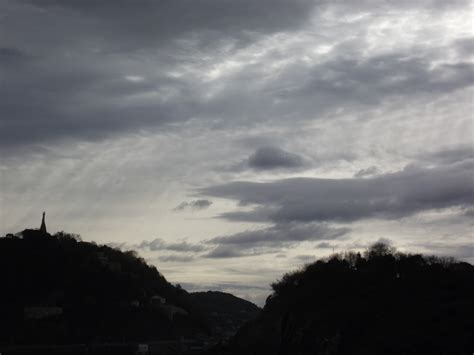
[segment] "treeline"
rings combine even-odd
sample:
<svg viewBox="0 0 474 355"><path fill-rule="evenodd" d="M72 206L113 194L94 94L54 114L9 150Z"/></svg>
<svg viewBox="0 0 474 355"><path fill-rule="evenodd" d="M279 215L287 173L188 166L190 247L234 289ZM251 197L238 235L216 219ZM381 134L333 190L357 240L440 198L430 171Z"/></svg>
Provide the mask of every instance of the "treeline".
<svg viewBox="0 0 474 355"><path fill-rule="evenodd" d="M277 354L281 355L330 354L471 354L474 350L474 266L448 258L401 253L383 243L378 243L362 254L350 252L319 260L297 271L284 275L281 280L272 285L274 292L268 299L261 315L253 322L242 328L227 346L221 346L214 349L214 354Z"/></svg>
<svg viewBox="0 0 474 355"><path fill-rule="evenodd" d="M204 315L196 308L187 292L169 283L154 266L149 265L133 251L124 252L104 245L81 241L77 235L62 232L52 235L35 230L26 230L14 235L10 234L0 239L0 344L65 343L100 341L113 341L175 339L181 336L192 336L210 331Z"/></svg>

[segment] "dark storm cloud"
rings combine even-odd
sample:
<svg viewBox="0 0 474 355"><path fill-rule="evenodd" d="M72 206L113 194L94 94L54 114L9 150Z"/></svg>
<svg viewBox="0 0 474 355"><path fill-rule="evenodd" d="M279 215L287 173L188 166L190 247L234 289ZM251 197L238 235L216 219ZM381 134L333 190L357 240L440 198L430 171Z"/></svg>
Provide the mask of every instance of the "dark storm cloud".
<svg viewBox="0 0 474 355"><path fill-rule="evenodd" d="M259 255L279 251L283 248L304 242L309 242L323 240L330 240L337 239L342 237L351 231L347 228L340 228L330 227L322 224L308 223L283 223L259 230L249 230L231 235L216 237L207 241L208 244L217 245L217 247L204 256L210 258L227 258Z"/></svg>
<svg viewBox="0 0 474 355"><path fill-rule="evenodd" d="M0 48L0 63L4 65L21 64L21 62L25 61L28 57L25 53L18 49L17 48L3 47L4 48Z"/></svg>
<svg viewBox="0 0 474 355"><path fill-rule="evenodd" d="M411 166L399 172L386 174L371 178L333 179L303 178L284 179L266 183L238 182L209 187L201 190L203 195L237 200L241 204L251 204L256 205L253 211L224 213L220 217L232 220L255 220L255 213L264 220L278 223L296 221L304 222L319 221L353 221L368 218L399 218L409 216L422 211L455 207L468 207L474 205L474 161L468 161L430 168Z"/></svg>
<svg viewBox="0 0 474 355"><path fill-rule="evenodd" d="M151 241L144 241L135 247L139 249L148 249L152 251L157 251L161 250L183 252L199 252L205 250L205 247L201 245L189 243L185 241L174 243L167 242L162 239L158 238Z"/></svg>
<svg viewBox="0 0 474 355"><path fill-rule="evenodd" d="M181 203L176 207L173 209L174 211L195 210L201 210L206 209L212 205L212 201L211 201L204 199L199 199L191 201L187 202L187 201Z"/></svg>
<svg viewBox="0 0 474 355"><path fill-rule="evenodd" d="M90 19L95 26L95 30L112 43L115 48L126 49L148 46L155 46L159 42L174 40L189 34L199 37L205 34L207 45L212 45L213 41L221 40L223 36L242 40L253 37L253 33L269 33L297 27L303 24L311 14L316 2L309 0L262 0L258 1L248 0L233 1L229 0L162 0L158 1L144 0L105 0L101 1L89 0L27 0L32 4L52 11L59 10L71 11L83 17ZM63 16L69 13L60 12Z"/></svg>
<svg viewBox="0 0 474 355"><path fill-rule="evenodd" d="M162 72L172 71L175 66L183 63L194 65L203 55L210 56L215 48L242 40L251 41L256 35L295 28L303 24L310 15L314 3L308 0L286 1L212 1L208 0L186 1L148 1L76 1L33 0L29 1L6 1L0 5L3 13L2 28L12 46L0 50L0 62L16 64L25 58L22 48L27 48L32 54L26 66L12 70L2 67L1 105L0 109L1 125L0 143L3 147L49 142L64 138L72 138L92 140L105 138L112 134L129 132L184 121L195 115L199 116L197 88L201 83L191 78L171 78L156 73L156 67ZM124 79L127 71L151 66L155 67L152 82L131 82ZM132 96L161 90L168 99L128 100ZM149 52L132 54L131 50L138 50L146 47ZM14 19L22 18L21 24Z"/></svg>
<svg viewBox="0 0 474 355"><path fill-rule="evenodd" d="M2 10L6 15L2 24L2 32L9 33L9 42L34 52L28 65L12 70L2 67L2 77L0 114L2 126L0 144L5 147L54 141L65 138L92 140L105 138L113 134L142 130L187 120L195 115L199 116L203 108L195 107L199 100L197 93L201 83L194 78L170 78L165 75L155 74L151 82L130 82L123 78L127 71L153 65L162 72L172 71L176 63L192 64L203 56L211 55L214 48L244 38L252 41L256 33L271 33L301 25L310 14L313 2L308 0L286 1L147 1L33 1L7 1L1 4ZM0 61L4 63L16 63L25 58L23 51L12 46L1 49ZM130 100L130 96L135 96L161 90L168 99ZM151 52L134 54L128 51L141 48L152 48ZM15 18L24 18L20 27ZM131 69L122 63L134 62ZM210 42L206 47L201 44L204 39ZM187 38L182 42L174 42L183 36Z"/></svg>
<svg viewBox="0 0 474 355"><path fill-rule="evenodd" d="M297 168L305 166L305 160L300 156L296 154L288 152L280 148L272 146L265 146L259 148L249 157L248 162L248 166L254 169L259 170L288 169Z"/></svg>
<svg viewBox="0 0 474 355"><path fill-rule="evenodd" d="M90 140L100 139L115 133L133 131L142 128L164 125L189 116L185 113L172 102L148 101L129 102L126 97L132 94L137 95L154 87L146 83L133 83L126 80L120 73L114 74L106 70L65 62L51 63L38 60L29 60L27 64L15 70L1 70L7 85L2 85L0 89L3 99L0 105L2 128L0 135L0 144L6 146L52 141L64 138L76 138ZM179 92L181 85L164 79L159 82L163 87L171 85Z"/></svg>
<svg viewBox="0 0 474 355"><path fill-rule="evenodd" d="M263 73L270 62L288 58L289 52L275 50L231 76L219 80L219 90L210 98L205 93L214 89L212 81L206 82L199 76L204 66L210 67L234 56L239 48L246 48L268 35L296 31L304 28L313 12L331 10L347 13L370 10L384 12L386 8L443 10L438 1L384 2L361 1L356 3L298 0L225 1L205 0L125 1L31 0L27 1L6 1L0 5L4 14L1 31L8 34L8 40L0 52L0 62L16 64L15 70L2 68L0 146L16 148L21 145L49 143L65 139L90 140L104 139L112 135L161 129L165 130L194 118L223 127L245 126L249 129L261 122L314 119L329 109L378 104L388 97L412 97L449 92L472 85L472 65L458 58L450 63L433 65L449 48L410 50L373 57L354 56L349 48L365 47L364 41L337 45L324 60L309 64L296 60L268 77ZM258 153L248 162L259 169L276 165L298 165L297 161L278 152L262 157ZM464 54L471 46L469 39L457 40L451 46ZM311 42L291 55L295 56L315 44ZM465 5L463 1L450 2L450 7ZM177 76L171 74L177 71L182 73Z"/></svg>
<svg viewBox="0 0 474 355"><path fill-rule="evenodd" d="M170 36L175 37L185 32L208 31L224 31L234 35L236 31L272 32L301 25L310 16L312 11L316 9L323 11L330 9L337 11L384 11L391 8L396 8L400 10L422 10L443 11L469 5L469 0L453 0L448 3L442 0L414 1L375 1L369 0L353 2L339 1L293 0L262 0L258 1L246 0L163 0L157 1L147 0L19 0L24 3L29 3L39 7L51 9L64 9L76 12L85 16L95 18L112 26L111 33L132 33L134 37L150 37L157 39Z"/></svg>
<svg viewBox="0 0 474 355"><path fill-rule="evenodd" d="M397 49L385 55L362 56L357 50L366 47L364 40L344 40L347 33L335 38L335 47L326 55L313 62L297 60L301 54L316 46L318 40L313 38L294 50L267 50L259 41L275 34L289 34L315 26L311 31L325 33L329 24L323 13L346 14L369 12L384 14L390 9L404 11L444 11L469 4L465 1L450 2L448 7L441 1L383 1L376 4L372 1L347 2L343 1L279 0L224 0L104 1L82 0L3 1L0 10L3 14L0 32L7 34L0 50L2 84L0 88L0 145L4 150L19 151L21 146L52 144L59 142L100 140L117 135L174 129L190 119L221 128L245 127L249 130L261 124L314 120L331 110L339 109L350 110L362 105L378 105L392 98L404 98L408 107L413 100L430 95L446 94L473 85L473 66L463 58L472 50L472 38L461 38L440 47ZM255 169L292 168L304 165L302 160L292 153L261 148L248 160L248 165ZM252 63L244 63L241 70L218 79L218 86L212 79L203 79L203 72L234 58L237 63L239 50L257 45L261 52ZM273 62L290 58L290 61L270 75L264 72ZM447 63L444 57L453 48L458 56ZM320 21L308 21L315 13Z"/></svg>

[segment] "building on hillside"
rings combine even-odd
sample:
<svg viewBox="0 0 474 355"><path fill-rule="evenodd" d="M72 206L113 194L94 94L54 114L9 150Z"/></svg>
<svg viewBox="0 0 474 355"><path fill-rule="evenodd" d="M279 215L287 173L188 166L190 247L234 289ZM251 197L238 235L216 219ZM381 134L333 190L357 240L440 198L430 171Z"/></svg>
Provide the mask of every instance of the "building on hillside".
<svg viewBox="0 0 474 355"><path fill-rule="evenodd" d="M164 297L157 295L155 295L151 297L150 302L153 305L159 305L164 304L166 303L166 299Z"/></svg>

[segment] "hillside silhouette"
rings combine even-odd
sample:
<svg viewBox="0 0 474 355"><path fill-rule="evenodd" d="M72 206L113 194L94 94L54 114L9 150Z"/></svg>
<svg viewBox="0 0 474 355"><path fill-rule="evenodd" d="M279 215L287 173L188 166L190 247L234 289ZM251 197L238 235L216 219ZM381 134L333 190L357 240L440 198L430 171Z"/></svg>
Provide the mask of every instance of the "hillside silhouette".
<svg viewBox="0 0 474 355"><path fill-rule="evenodd" d="M213 335L221 339L225 339L235 334L244 323L255 318L260 313L261 309L254 304L250 302L227 293L215 291L208 291L206 292L198 292L190 293L191 298L196 306L206 317L213 331Z"/></svg>
<svg viewBox="0 0 474 355"><path fill-rule="evenodd" d="M272 285L274 292L270 295L262 312L256 320L244 326L228 344L215 347L209 354L230 355L250 355L265 354L269 355L396 354L434 354L459 355L472 354L474 350L474 267L470 264L449 259L399 253L386 244L376 243L365 254L353 253L340 254L309 264L300 270L287 274L279 281Z"/></svg>
<svg viewBox="0 0 474 355"><path fill-rule="evenodd" d="M191 295L180 287L172 285L154 266L149 265L133 251L124 252L107 246L83 241L76 235L60 232L53 235L48 234L45 227L39 230L27 230L0 238L0 345L64 344L120 342L135 342L186 339L210 339L222 333L232 335L243 322L255 316L259 310L256 306L232 296L221 293L211 295L212 302L207 300L206 293ZM222 318L220 305L227 307L226 316L231 324L216 322L216 318Z"/></svg>
<svg viewBox="0 0 474 355"><path fill-rule="evenodd" d="M401 253L384 243L376 243L363 254L350 252L315 261L301 269L287 274L272 285L273 291L262 310L249 302L221 292L187 292L180 287L172 285L154 266L149 265L133 251L123 251L106 246L82 241L79 236L62 232L50 236L45 227L38 230L27 230L0 238L0 351L15 354L38 353L38 347L23 351L21 346L44 344L43 353L106 354L135 354L137 343L155 343L157 351L150 350L149 354L199 354L210 345L220 343L205 353L211 355L257 355L428 354L472 354L474 346L474 266L452 259ZM121 343L121 348L105 352L104 348L65 348L52 352L52 345ZM177 346L183 339L190 339L190 353ZM164 353L159 341L174 341ZM3 349L19 350L9 352Z"/></svg>

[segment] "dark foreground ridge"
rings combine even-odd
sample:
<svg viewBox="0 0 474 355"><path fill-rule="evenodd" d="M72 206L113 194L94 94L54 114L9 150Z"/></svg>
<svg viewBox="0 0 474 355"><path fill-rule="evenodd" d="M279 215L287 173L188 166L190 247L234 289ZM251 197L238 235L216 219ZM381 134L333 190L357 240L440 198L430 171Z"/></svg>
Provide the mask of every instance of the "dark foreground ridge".
<svg viewBox="0 0 474 355"><path fill-rule="evenodd" d="M474 266L450 259L400 253L385 244L377 243L363 254L353 253L338 254L312 263L300 270L284 275L282 279L272 285L274 292L268 298L263 311L249 302L221 292L206 292L190 293L168 282L155 267L149 265L133 251L124 252L107 246L81 241L78 236L64 233L48 234L44 225L43 230L28 230L0 238L0 351L1 355L26 354L150 354L264 355L421 354L471 355L474 351Z"/></svg>
<svg viewBox="0 0 474 355"><path fill-rule="evenodd" d="M337 255L308 265L301 270L287 274L278 282L272 285L274 292L268 299L262 313L256 320L244 326L228 344L217 346L207 354L230 355L310 355L362 354L367 355L394 354L426 354L465 355L474 353L474 267L470 264L449 259L399 253L384 244L376 244L363 255L352 253Z"/></svg>
<svg viewBox="0 0 474 355"><path fill-rule="evenodd" d="M192 354L199 353L210 345L234 334L241 325L258 314L261 310L251 303L223 293L208 293L190 294L178 286L171 285L154 266L149 265L133 251L124 252L110 247L82 241L78 236L61 232L51 235L47 233L45 226L42 230L28 230L0 238L0 351L2 355L21 354L135 354L139 344L148 344L148 354Z"/></svg>

